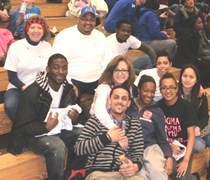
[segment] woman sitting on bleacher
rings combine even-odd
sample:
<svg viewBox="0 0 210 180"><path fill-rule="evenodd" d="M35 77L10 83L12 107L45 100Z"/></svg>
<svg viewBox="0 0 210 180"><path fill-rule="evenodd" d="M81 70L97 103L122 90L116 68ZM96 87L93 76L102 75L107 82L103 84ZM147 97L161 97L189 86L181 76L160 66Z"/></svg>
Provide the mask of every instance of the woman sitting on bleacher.
<svg viewBox="0 0 210 180"><path fill-rule="evenodd" d="M42 17L38 16L33 16L27 20L24 28L25 38L17 41L13 43L10 47L8 51L6 60L4 68L8 71L9 84L7 90L5 94L5 110L12 121L15 122L15 116L17 107L22 90L23 91L35 80L37 72L45 69L47 65L48 59L53 52L53 50L50 44L44 40L48 34L48 30L45 21Z"/></svg>
<svg viewBox="0 0 210 180"><path fill-rule="evenodd" d="M195 110L198 117L198 121L196 126L195 129L195 136L194 152L197 152L196 153L200 152L207 147L210 147L210 134L205 134L206 131L207 133L207 128L209 119L208 110L208 105L207 98L205 93L200 96L199 94L200 88L200 77L197 69L194 65L190 64L188 64L183 67L180 74L179 83L179 88L181 93L181 97L186 100L190 102L193 106Z"/></svg>
<svg viewBox="0 0 210 180"><path fill-rule="evenodd" d="M210 60L209 62L210 56L210 44L207 38L204 30L204 26L202 20L202 19L199 15L195 15L188 18L189 19L185 22L188 24L188 30L184 31L183 32L181 36L180 35L178 43L177 54L175 59L173 62L173 66L181 68L185 64L193 64L198 68L200 75L201 79L201 83L204 88L209 87L210 87L210 78L209 80L210 74Z"/></svg>

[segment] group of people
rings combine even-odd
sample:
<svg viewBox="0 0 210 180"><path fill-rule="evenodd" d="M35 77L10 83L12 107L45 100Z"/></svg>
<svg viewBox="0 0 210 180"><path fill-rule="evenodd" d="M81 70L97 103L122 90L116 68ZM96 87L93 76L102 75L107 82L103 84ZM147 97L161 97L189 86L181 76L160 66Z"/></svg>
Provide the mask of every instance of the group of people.
<svg viewBox="0 0 210 180"><path fill-rule="evenodd" d="M25 147L45 157L49 180L72 179L74 169L86 169L86 179L102 179L109 178L118 180L153 179L192 179L196 176L190 173L192 162L193 152L199 152L210 145L210 134L204 134L202 130L209 125L208 107L206 95L201 86L201 80L198 68L192 64L186 64L182 69L178 83L172 74L168 73L172 63L173 56L166 49L157 51L151 45L131 35L136 26L127 19L121 19L115 23L115 33L106 38L104 34L94 28L96 23L96 12L92 7L86 6L81 10L77 25L63 30L57 35L52 46L45 40L49 32L45 20L37 15L30 17L26 22L23 30L24 38L11 44L8 51L4 68L8 70L9 84L8 89L5 94L5 110L13 122L13 127L8 147L8 151L14 154L22 153ZM129 48L144 50L147 54L131 61L124 56ZM93 96L93 101L91 107L86 106L80 101L83 94L89 94ZM143 69L136 78L136 72L139 68ZM67 167L64 172L66 153L67 155ZM130 11L136 11L135 6L130 6ZM133 4L138 5L142 1L136 0ZM60 130L53 133L54 129ZM147 6L151 5L149 0Z"/></svg>

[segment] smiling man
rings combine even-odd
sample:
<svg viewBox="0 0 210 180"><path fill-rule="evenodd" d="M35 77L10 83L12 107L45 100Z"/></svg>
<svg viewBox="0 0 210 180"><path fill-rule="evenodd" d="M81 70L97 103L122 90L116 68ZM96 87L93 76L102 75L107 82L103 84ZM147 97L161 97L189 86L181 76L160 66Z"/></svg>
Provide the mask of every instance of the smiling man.
<svg viewBox="0 0 210 180"><path fill-rule="evenodd" d="M140 180L144 178L136 175L137 172L141 169L142 165L142 159L144 144L142 129L141 124L137 119L134 119L126 115L125 112L127 108L131 102L131 97L129 89L122 86L116 86L111 90L109 99L108 101L110 105L109 113L113 120L113 121L117 126L113 128L108 130L94 115L90 117L78 139L75 145L75 152L79 155L87 155L88 157L86 167L86 171L87 175L86 180L98 179L102 179L109 178L113 180L122 180L126 179L133 180ZM119 160L119 156L125 154L129 158L126 164L124 164ZM123 142L123 149L119 142L119 141Z"/></svg>
<svg viewBox="0 0 210 180"><path fill-rule="evenodd" d="M22 153L24 147L26 147L38 154L45 156L48 175L48 180L62 180L64 177L64 170L66 147L63 141L57 134L50 136L45 134L49 132L58 124L58 113L53 114L50 108L64 108L70 105L76 104L75 99L75 94L73 86L66 81L66 77L68 72L68 64L67 60L63 55L59 54L53 54L49 59L46 71L42 71L38 73L35 82L28 86L26 90L22 94L18 108L16 116L17 120L17 125L13 127L13 129L10 141L8 148L8 151L14 154ZM77 110L73 108L67 112L68 117L72 120L72 124L76 124L81 118ZM68 143L72 142L73 137L70 138ZM65 137L61 133L61 137Z"/></svg>
<svg viewBox="0 0 210 180"><path fill-rule="evenodd" d="M95 29L96 21L96 11L91 7L87 6L82 9L80 15L78 19L78 24L74 26L65 29L60 32L56 37L53 46L56 51L66 56L69 63L69 69L72 69L68 74L67 79L72 81L72 82L78 89L79 95L85 93L90 94L94 94L94 90L98 84L98 80L102 73L102 63L104 55L106 38L104 34L99 31Z"/></svg>
<svg viewBox="0 0 210 180"><path fill-rule="evenodd" d="M156 54L152 48L139 40L135 37L131 35L134 29L133 25L130 21L126 19L121 19L123 20L118 21L116 27L116 33L114 33L108 36L107 39L106 55L104 63L104 67L116 56L121 55L125 55L127 52L129 48L134 49L138 49L144 51L146 54L138 57L132 60L135 69L139 71L139 70L152 68L154 66L156 59Z"/></svg>

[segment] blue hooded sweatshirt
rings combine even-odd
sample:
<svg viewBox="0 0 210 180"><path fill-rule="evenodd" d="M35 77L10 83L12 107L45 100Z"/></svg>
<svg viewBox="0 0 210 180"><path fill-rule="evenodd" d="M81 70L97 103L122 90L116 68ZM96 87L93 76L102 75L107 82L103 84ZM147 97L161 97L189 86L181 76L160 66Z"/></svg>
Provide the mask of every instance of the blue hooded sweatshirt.
<svg viewBox="0 0 210 180"><path fill-rule="evenodd" d="M115 31L116 25L119 20L126 19L130 20L133 24L135 26L137 22L136 15L136 0L119 0L114 6L111 11L106 18L104 24L105 30L111 33L114 33Z"/></svg>
<svg viewBox="0 0 210 180"><path fill-rule="evenodd" d="M134 35L137 38L142 41L149 41L156 40L167 39L167 35L162 32L161 33L160 27L160 23L159 18L155 12L152 9L144 7L142 8L140 8L140 12L139 13L140 17L137 23L137 26Z"/></svg>

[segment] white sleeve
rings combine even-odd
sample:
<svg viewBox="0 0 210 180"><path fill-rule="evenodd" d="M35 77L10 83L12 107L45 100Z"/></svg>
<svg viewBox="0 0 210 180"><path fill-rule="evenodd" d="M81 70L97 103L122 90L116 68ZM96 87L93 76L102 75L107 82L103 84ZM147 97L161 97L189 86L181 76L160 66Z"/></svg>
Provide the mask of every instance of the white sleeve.
<svg viewBox="0 0 210 180"><path fill-rule="evenodd" d="M134 36L130 36L128 40L129 40L130 48L134 49L138 49L141 45L141 41L135 37Z"/></svg>
<svg viewBox="0 0 210 180"><path fill-rule="evenodd" d="M140 79L143 74L140 72L136 79L135 78L134 85L137 87Z"/></svg>
<svg viewBox="0 0 210 180"><path fill-rule="evenodd" d="M95 115L103 125L109 129L114 127L115 126L116 126L110 116L108 112L107 105L107 101L109 97L111 89L109 85L105 84L100 84L97 88L95 93L94 100L94 101L91 108L91 114L95 114Z"/></svg>
<svg viewBox="0 0 210 180"><path fill-rule="evenodd" d="M14 45L16 44L12 44L9 48L6 59L4 67L5 69L16 72L18 71L18 56L15 50L15 46Z"/></svg>

